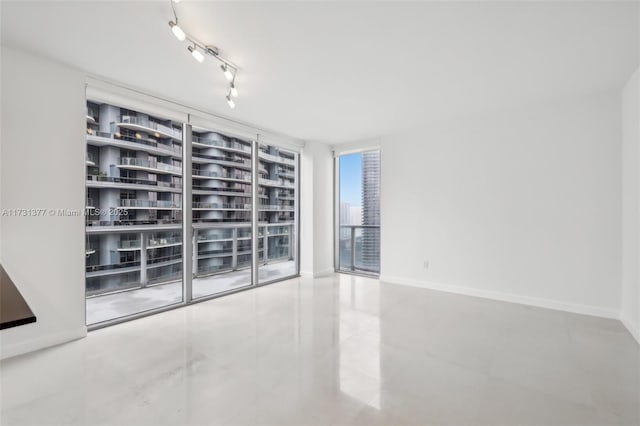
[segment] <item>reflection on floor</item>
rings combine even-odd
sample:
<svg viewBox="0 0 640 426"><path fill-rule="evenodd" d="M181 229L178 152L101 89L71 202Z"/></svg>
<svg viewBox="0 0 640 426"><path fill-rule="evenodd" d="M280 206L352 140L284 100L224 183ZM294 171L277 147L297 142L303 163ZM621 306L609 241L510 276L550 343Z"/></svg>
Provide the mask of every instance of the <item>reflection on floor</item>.
<svg viewBox="0 0 640 426"><path fill-rule="evenodd" d="M640 425L640 347L619 321L579 315L397 285L346 275L334 275L322 278L296 278L91 332L88 338L0 362L2 381L0 424L6 426L22 424L41 425L439 425Z"/></svg>
<svg viewBox="0 0 640 426"><path fill-rule="evenodd" d="M182 282L173 282L165 284L100 296L87 299L87 324L89 325L181 302L182 298ZM244 287L251 285L250 268L197 279L193 281L193 297L197 298ZM259 270L260 282L266 282L294 275L296 274L296 261L286 261L260 266Z"/></svg>

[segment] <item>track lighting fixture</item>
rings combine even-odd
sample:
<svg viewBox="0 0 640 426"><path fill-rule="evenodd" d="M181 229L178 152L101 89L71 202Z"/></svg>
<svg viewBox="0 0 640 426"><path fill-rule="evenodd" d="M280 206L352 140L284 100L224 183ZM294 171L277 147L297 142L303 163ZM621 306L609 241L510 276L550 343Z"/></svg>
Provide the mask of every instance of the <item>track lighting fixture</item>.
<svg viewBox="0 0 640 426"><path fill-rule="evenodd" d="M204 60L204 55L198 50L196 45L194 43L194 46L188 46L188 49L191 53L194 59L200 63L202 63Z"/></svg>
<svg viewBox="0 0 640 426"><path fill-rule="evenodd" d="M201 63L204 62L205 57L211 57L221 62L221 68L226 78L230 83L229 91L226 97L227 102L230 108L235 108L235 102L232 98L238 97L238 91L236 87L235 82L238 71L238 67L230 61L220 56L219 51L217 47L203 44L182 30L178 24L178 18L175 5L181 0L170 0L171 5L174 17L174 20L168 22L173 33L178 40L183 41L188 40L191 44L187 48L195 60Z"/></svg>
<svg viewBox="0 0 640 426"><path fill-rule="evenodd" d="M178 26L177 22L169 21L169 27L170 25L172 31L175 36L179 41L183 41L186 39L186 35L184 31Z"/></svg>

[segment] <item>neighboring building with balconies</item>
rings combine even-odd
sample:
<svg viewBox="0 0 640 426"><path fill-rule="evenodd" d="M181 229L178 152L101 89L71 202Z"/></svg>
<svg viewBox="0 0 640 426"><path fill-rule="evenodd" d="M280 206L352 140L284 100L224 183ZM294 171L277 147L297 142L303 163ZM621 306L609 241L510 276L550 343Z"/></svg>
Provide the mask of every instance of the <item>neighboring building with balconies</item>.
<svg viewBox="0 0 640 426"><path fill-rule="evenodd" d="M87 117L87 222L86 263L87 295L93 295L180 280L182 273L182 124L166 120L107 104L88 102ZM251 226L252 142L214 132L194 130L192 136L192 190L193 234L192 246L194 278L246 268L251 265ZM260 144L259 155L259 247L261 263L293 259L295 251L295 194L296 160L294 155Z"/></svg>

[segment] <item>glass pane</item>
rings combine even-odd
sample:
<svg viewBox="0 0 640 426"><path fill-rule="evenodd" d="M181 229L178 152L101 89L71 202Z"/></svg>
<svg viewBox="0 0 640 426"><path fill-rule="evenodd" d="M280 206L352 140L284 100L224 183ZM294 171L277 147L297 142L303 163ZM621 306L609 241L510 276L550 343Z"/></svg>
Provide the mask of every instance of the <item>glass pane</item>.
<svg viewBox="0 0 640 426"><path fill-rule="evenodd" d="M192 139L193 241L193 286L192 290L194 299L248 287L252 285L251 270L252 261L251 196L252 173L251 150L251 142L212 131L201 129L194 129Z"/></svg>
<svg viewBox="0 0 640 426"><path fill-rule="evenodd" d="M87 105L86 208L86 272L87 324L91 325L182 302L183 298L182 275L182 137L181 124L117 106L89 101Z"/></svg>
<svg viewBox="0 0 640 426"><path fill-rule="evenodd" d="M258 196L260 205L258 221L259 225L259 283L266 283L298 274L297 249L297 190L298 168L298 154L271 145L259 144L259 185Z"/></svg>
<svg viewBox="0 0 640 426"><path fill-rule="evenodd" d="M369 151L367 152L345 155L339 158L340 211L339 248L339 269L344 271L379 274L380 268L380 151Z"/></svg>

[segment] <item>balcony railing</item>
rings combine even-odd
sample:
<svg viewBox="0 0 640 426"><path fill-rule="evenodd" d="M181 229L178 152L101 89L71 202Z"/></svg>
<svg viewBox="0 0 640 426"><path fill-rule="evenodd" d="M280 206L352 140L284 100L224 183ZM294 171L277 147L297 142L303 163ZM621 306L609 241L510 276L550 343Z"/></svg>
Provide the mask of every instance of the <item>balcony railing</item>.
<svg viewBox="0 0 640 426"><path fill-rule="evenodd" d="M295 179L295 175L293 172L287 171L278 171L277 174L281 177L283 177L289 179Z"/></svg>
<svg viewBox="0 0 640 426"><path fill-rule="evenodd" d="M201 185L193 185L192 188L195 191L205 191L208 193L205 195L214 195L218 194L223 195L227 195L232 194L232 196L251 198L251 192L248 192L247 189L234 188L222 187L213 187Z"/></svg>
<svg viewBox="0 0 640 426"><path fill-rule="evenodd" d="M267 226L267 233L269 236L278 235L286 235L290 234L291 229L292 225L283 226L275 224L270 225L272 226Z"/></svg>
<svg viewBox="0 0 640 426"><path fill-rule="evenodd" d="M176 166L159 162L152 161L141 159L129 157L120 158L120 165L140 167L147 168L164 171L175 173L181 173L183 169L179 166Z"/></svg>
<svg viewBox="0 0 640 426"><path fill-rule="evenodd" d="M232 239L233 237L232 229L221 229L211 232L211 231L204 233L198 233L198 237L197 240L200 242L212 242L224 240Z"/></svg>
<svg viewBox="0 0 640 426"><path fill-rule="evenodd" d="M202 176L203 177L209 177L230 179L234 179L249 182L251 181L251 174L249 173L235 172L231 173L227 172L217 172L205 170L200 170L196 169L192 171L192 175L196 177ZM216 189L215 187L211 189Z"/></svg>
<svg viewBox="0 0 640 426"><path fill-rule="evenodd" d="M251 210L251 204L227 203L217 203L197 202L193 202L193 208L202 209L228 209L247 210Z"/></svg>
<svg viewBox="0 0 640 426"><path fill-rule="evenodd" d="M342 270L367 274L379 274L380 270L380 225L340 225L339 267Z"/></svg>
<svg viewBox="0 0 640 426"><path fill-rule="evenodd" d="M270 210L287 211L294 211L295 207L294 206L286 205L273 205L264 204L260 205L260 210L264 210L266 211Z"/></svg>
<svg viewBox="0 0 640 426"><path fill-rule="evenodd" d="M118 248L121 249L137 249L141 248L141 244L140 240L122 240L118 242Z"/></svg>
<svg viewBox="0 0 640 426"><path fill-rule="evenodd" d="M171 236L173 237L159 238L150 238L148 242L148 247L151 248L162 246L181 244L182 242L182 237L180 236Z"/></svg>
<svg viewBox="0 0 640 426"><path fill-rule="evenodd" d="M289 201L295 200L295 196L293 195L279 195L276 197L280 200L284 200Z"/></svg>
<svg viewBox="0 0 640 426"><path fill-rule="evenodd" d="M251 167L251 161L252 160L238 157L232 157L218 156L208 155L196 152L191 155L193 155L194 159L199 158L211 160L215 161L231 163L239 165L242 165L246 167Z"/></svg>
<svg viewBox="0 0 640 426"><path fill-rule="evenodd" d="M152 278L157 274L166 274L160 268L169 267L181 261L185 250L192 251L197 262L194 272L195 278L249 267L252 249L251 244L252 228L245 223L233 226L225 225L212 225L194 228L193 246L182 250L161 247L183 244L183 236L171 230L164 236L156 229L137 231L145 234L133 240L120 240L111 250L118 248L122 251L140 249L144 238L148 238L146 247L148 251L146 257L114 264L94 265L87 265L86 269L89 279L114 274L137 273L139 278L146 269L148 278L146 283L138 283L126 286L126 290L138 288L151 284L162 282ZM260 262L277 262L292 258L294 252L293 241L294 223L279 224L261 224L258 228ZM91 295L105 294L113 291L112 287L102 289L93 287ZM210 258L218 258L222 265L207 265ZM88 261L95 260L95 256L88 256ZM117 286L122 290L122 286Z"/></svg>
<svg viewBox="0 0 640 426"><path fill-rule="evenodd" d="M144 208L166 208L170 209L177 208L181 208L180 204L172 201L154 200L127 199L126 199L119 199L119 207Z"/></svg>
<svg viewBox="0 0 640 426"><path fill-rule="evenodd" d="M123 262L115 264L90 265L86 265L86 272L95 272L102 271L115 270L127 268L140 266L140 261L132 261L128 262Z"/></svg>
<svg viewBox="0 0 640 426"><path fill-rule="evenodd" d="M88 134L99 137L111 139L149 146L155 148L159 150L163 150L171 153L180 158L183 149L179 146L169 145L163 143L159 143L153 139L145 138L138 138L122 134L119 132L115 132L93 131Z"/></svg>
<svg viewBox="0 0 640 426"><path fill-rule="evenodd" d="M138 219L130 220L124 219L102 220L93 220L87 219L86 224L87 227L101 227L124 226L136 226L159 225L178 225L182 223L182 219Z"/></svg>
<svg viewBox="0 0 640 426"><path fill-rule="evenodd" d="M157 131L176 138L181 139L182 137L182 132L171 127L146 119L142 119L138 117L132 116L121 116L121 123L131 124Z"/></svg>
<svg viewBox="0 0 640 426"><path fill-rule="evenodd" d="M278 180L266 179L262 178L258 180L260 185L271 186L290 187L294 187L296 186L292 183L288 182L284 182L283 180Z"/></svg>
<svg viewBox="0 0 640 426"><path fill-rule="evenodd" d="M147 249L171 245L176 245L182 243L182 237L178 236L171 236L173 237L157 238L149 238L147 245ZM138 238L137 240L123 240L118 242L118 249L141 249L141 242Z"/></svg>
<svg viewBox="0 0 640 426"><path fill-rule="evenodd" d="M279 162L287 164L295 165L295 160L273 155L260 150L259 155L259 157L262 157L263 159L270 160L274 162Z"/></svg>
<svg viewBox="0 0 640 426"><path fill-rule="evenodd" d="M116 177L112 177L93 175L88 175L87 180L89 181L130 184L143 185L159 186L173 188L181 188L181 184L175 184L171 182L146 180L133 178Z"/></svg>
<svg viewBox="0 0 640 426"><path fill-rule="evenodd" d="M228 141L212 140L197 136L198 135L192 135L192 142L195 143L212 146L212 147L232 149L249 153L251 152L251 147L237 142L232 141Z"/></svg>

